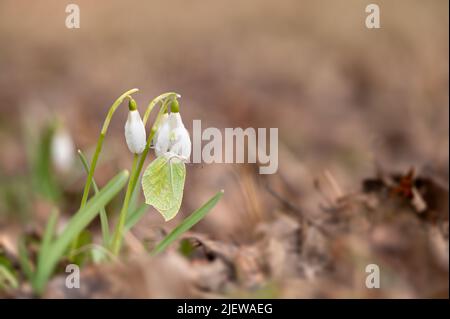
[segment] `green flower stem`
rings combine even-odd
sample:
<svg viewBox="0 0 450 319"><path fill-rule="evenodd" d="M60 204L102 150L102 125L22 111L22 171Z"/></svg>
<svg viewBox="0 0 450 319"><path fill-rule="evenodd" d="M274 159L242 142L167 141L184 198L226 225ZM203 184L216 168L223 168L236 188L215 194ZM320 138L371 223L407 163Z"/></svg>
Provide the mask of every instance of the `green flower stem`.
<svg viewBox="0 0 450 319"><path fill-rule="evenodd" d="M121 104L125 98L134 93L138 91L138 89L131 89L120 96L113 104L110 108L106 118L105 119L99 138L97 144L95 152L92 159L88 176L86 182L82 198L80 208L84 207L87 201L88 196L94 173L98 159L100 153L102 148L104 139L111 120L114 113Z"/></svg>
<svg viewBox="0 0 450 319"><path fill-rule="evenodd" d="M80 209L85 206L89 195L90 186L91 186L98 159L100 154L107 131L113 115L117 108L122 104L123 100L132 94L139 90L135 88L127 91L117 98L110 108L106 117L99 137L97 143L96 147L95 152L92 159L89 171L85 185L80 205ZM69 255L70 259L73 255L72 253L75 249L77 245L78 239L77 235L72 243Z"/></svg>
<svg viewBox="0 0 450 319"><path fill-rule="evenodd" d="M99 214L100 218L102 234L103 242L103 244L106 248L109 243L109 224L107 214L104 207L102 207ZM87 173L89 172L89 165L87 160L85 156L81 150L78 150L78 154L81 161ZM94 179L93 177L92 182L95 193L96 194L100 191L95 181L95 177Z"/></svg>
<svg viewBox="0 0 450 319"><path fill-rule="evenodd" d="M148 106L144 115L143 120L144 125L145 125L147 121L149 116L153 109L158 103L166 100L169 98L173 99L180 96L178 93L172 92L166 92L168 93L164 93L158 96L150 102Z"/></svg>
<svg viewBox="0 0 450 319"><path fill-rule="evenodd" d="M161 95L152 100L147 108L143 118L144 126L148 120L150 113L159 102L163 102L153 125L144 150L140 157L136 154L134 157L130 180L129 181L125 197L117 225L115 230L111 247L112 252L115 256L119 254L121 247L125 224L127 217L130 200L139 179L144 163L149 151L151 143L161 120L162 116L167 108L168 102L179 95L173 92L169 92Z"/></svg>
<svg viewBox="0 0 450 319"><path fill-rule="evenodd" d="M129 179L127 188L122 208L120 213L119 220L114 233L112 243L111 250L114 255L118 255L119 251L120 251L125 223L127 216L130 199L133 192L133 188L131 186L136 183L133 181L139 176L136 172L137 163L139 158L138 154L135 154L134 157L131 172L131 178Z"/></svg>

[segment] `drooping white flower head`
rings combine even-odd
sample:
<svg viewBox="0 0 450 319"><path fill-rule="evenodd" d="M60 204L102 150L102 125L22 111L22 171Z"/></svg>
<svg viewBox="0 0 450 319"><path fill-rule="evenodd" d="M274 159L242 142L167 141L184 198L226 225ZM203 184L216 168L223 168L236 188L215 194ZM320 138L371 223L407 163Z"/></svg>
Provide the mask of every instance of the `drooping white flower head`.
<svg viewBox="0 0 450 319"><path fill-rule="evenodd" d="M54 135L52 139L51 146L51 155L52 161L57 170L64 172L68 172L73 164L75 155L75 148L74 143L70 134L66 129L62 128L58 128Z"/></svg>
<svg viewBox="0 0 450 319"><path fill-rule="evenodd" d="M163 155L178 158L184 161L188 161L191 154L191 142L189 134L183 123L181 116L179 112L178 102L175 100L171 107L171 112L163 115L160 125L155 135L154 140L155 152L158 157Z"/></svg>
<svg viewBox="0 0 450 319"><path fill-rule="evenodd" d="M146 134L145 127L141 118L135 101L130 98L129 105L129 111L127 120L125 126L125 137L127 145L130 151L135 154L141 154L145 148L146 142Z"/></svg>

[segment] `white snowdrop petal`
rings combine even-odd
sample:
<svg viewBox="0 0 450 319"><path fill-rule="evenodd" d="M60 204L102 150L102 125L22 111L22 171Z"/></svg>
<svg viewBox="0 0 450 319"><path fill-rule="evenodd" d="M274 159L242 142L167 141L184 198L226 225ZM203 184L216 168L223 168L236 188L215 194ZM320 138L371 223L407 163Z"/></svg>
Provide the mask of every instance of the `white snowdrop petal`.
<svg viewBox="0 0 450 319"><path fill-rule="evenodd" d="M168 118L168 121L172 130L173 130L180 127L184 127L184 125L182 121L181 116L179 112L175 113L171 113Z"/></svg>
<svg viewBox="0 0 450 319"><path fill-rule="evenodd" d="M153 141L154 143L155 148L155 152L157 156L161 156L165 153L168 152L170 144L169 137L170 131L170 126L168 122L168 116L169 115L165 114L161 121L159 128L156 133Z"/></svg>
<svg viewBox="0 0 450 319"><path fill-rule="evenodd" d="M172 144L170 151L175 154L182 157L187 160L190 157L191 153L191 142L189 134L187 130L183 127L179 127L173 131L174 137L175 135L176 142Z"/></svg>
<svg viewBox="0 0 450 319"><path fill-rule="evenodd" d="M155 133L153 139L153 145L156 145L157 140L158 140L161 129L165 124L168 118L168 114L166 113L162 115L160 122L159 128Z"/></svg>
<svg viewBox="0 0 450 319"><path fill-rule="evenodd" d="M161 123L160 127L155 135L154 143L155 145L155 152L157 156L160 156L169 154L188 160L191 154L191 142L189 134L182 121L180 113L177 112L168 114Z"/></svg>
<svg viewBox="0 0 450 319"><path fill-rule="evenodd" d="M62 172L66 172L70 169L72 165L74 160L75 154L74 148L75 148L73 141L70 135L67 131L63 130L58 130L54 136L52 140L51 149L52 161L56 168Z"/></svg>
<svg viewBox="0 0 450 319"><path fill-rule="evenodd" d="M125 125L125 137L127 145L130 151L135 154L141 154L145 148L146 142L146 134L144 125L139 113L137 110L129 111L129 112L127 121Z"/></svg>

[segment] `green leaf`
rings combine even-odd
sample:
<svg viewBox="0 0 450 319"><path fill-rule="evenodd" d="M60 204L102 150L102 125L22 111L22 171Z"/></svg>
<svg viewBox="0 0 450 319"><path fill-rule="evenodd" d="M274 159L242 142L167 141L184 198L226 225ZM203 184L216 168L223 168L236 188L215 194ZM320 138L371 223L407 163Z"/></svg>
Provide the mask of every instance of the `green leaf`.
<svg viewBox="0 0 450 319"><path fill-rule="evenodd" d="M53 209L48 222L47 223L45 231L42 240L39 250L38 261L38 265L40 265L45 261L43 260L48 253L52 239L53 239L59 214L57 209Z"/></svg>
<svg viewBox="0 0 450 319"><path fill-rule="evenodd" d="M140 219L147 211L149 206L147 204L143 204L129 214L127 217L125 224L125 230L127 231L131 229Z"/></svg>
<svg viewBox="0 0 450 319"><path fill-rule="evenodd" d="M103 244L106 247L109 243L109 224L105 208L101 206L100 213L100 218L102 234ZM90 171L89 165L85 156L81 150L78 150L78 154L80 159L87 174L89 174L89 169ZM92 184L96 195L99 191L99 189L96 183L94 178L92 178ZM73 245L76 246L78 245Z"/></svg>
<svg viewBox="0 0 450 319"><path fill-rule="evenodd" d="M169 234L157 245L151 253L153 256L163 251L172 243L180 237L183 233L187 231L202 219L206 216L206 215L217 203L223 195L223 189L215 195L207 202L201 207L195 211L188 217L184 220Z"/></svg>
<svg viewBox="0 0 450 319"><path fill-rule="evenodd" d="M32 180L35 191L53 202L57 202L61 196L61 192L56 180L52 167L51 156L51 144L54 134L55 129L53 125L49 125L42 133L37 145L34 150L35 154L32 165Z"/></svg>
<svg viewBox="0 0 450 319"><path fill-rule="evenodd" d="M0 290L5 289L15 289L19 287L18 282L16 277L12 271L4 265L0 264Z"/></svg>
<svg viewBox="0 0 450 319"><path fill-rule="evenodd" d="M1 265L7 268L8 270L13 272L14 270L14 268L12 262L8 259L4 253L0 251L0 265Z"/></svg>
<svg viewBox="0 0 450 319"><path fill-rule="evenodd" d="M86 247L91 244L92 244L93 240L91 239L93 238L92 234L89 230L85 229L78 235L77 245L74 247L73 256L73 263L78 265L79 266L83 266L91 257L90 249L83 249Z"/></svg>
<svg viewBox="0 0 450 319"><path fill-rule="evenodd" d="M18 276L11 261L7 258L6 254L4 254L0 249L0 291L3 289L7 290L10 289L16 289L18 286L18 279L17 281Z"/></svg>
<svg viewBox="0 0 450 319"><path fill-rule="evenodd" d="M125 185L127 181L129 173L126 171L122 171L109 181L107 185L89 200L86 205L82 208L71 218L60 236L55 241L51 243L47 253L42 258L42 262L37 269L33 283L33 287L38 294L42 293L49 278L59 260L63 255L69 246L71 242L80 232L86 228L89 224L97 215L102 207L104 207Z"/></svg>
<svg viewBox="0 0 450 319"><path fill-rule="evenodd" d="M175 217L179 210L181 205L183 194L186 171L185 164L176 158L169 158L165 156L160 156L151 163L149 165L145 171L142 178L142 186L146 203L156 208L164 218L167 221Z"/></svg>

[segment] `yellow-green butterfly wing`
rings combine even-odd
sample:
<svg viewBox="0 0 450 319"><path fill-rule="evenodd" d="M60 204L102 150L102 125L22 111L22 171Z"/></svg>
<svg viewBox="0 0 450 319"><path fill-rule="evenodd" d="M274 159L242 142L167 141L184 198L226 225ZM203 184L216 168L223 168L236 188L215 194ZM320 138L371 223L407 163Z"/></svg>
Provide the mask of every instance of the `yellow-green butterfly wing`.
<svg viewBox="0 0 450 319"><path fill-rule="evenodd" d="M186 172L185 164L177 158L171 158L167 156L160 156L155 159L146 169L142 178L142 186L145 198L145 202L149 205L151 205L160 212L163 217L167 221L175 217L179 210L181 205L183 195Z"/></svg>

